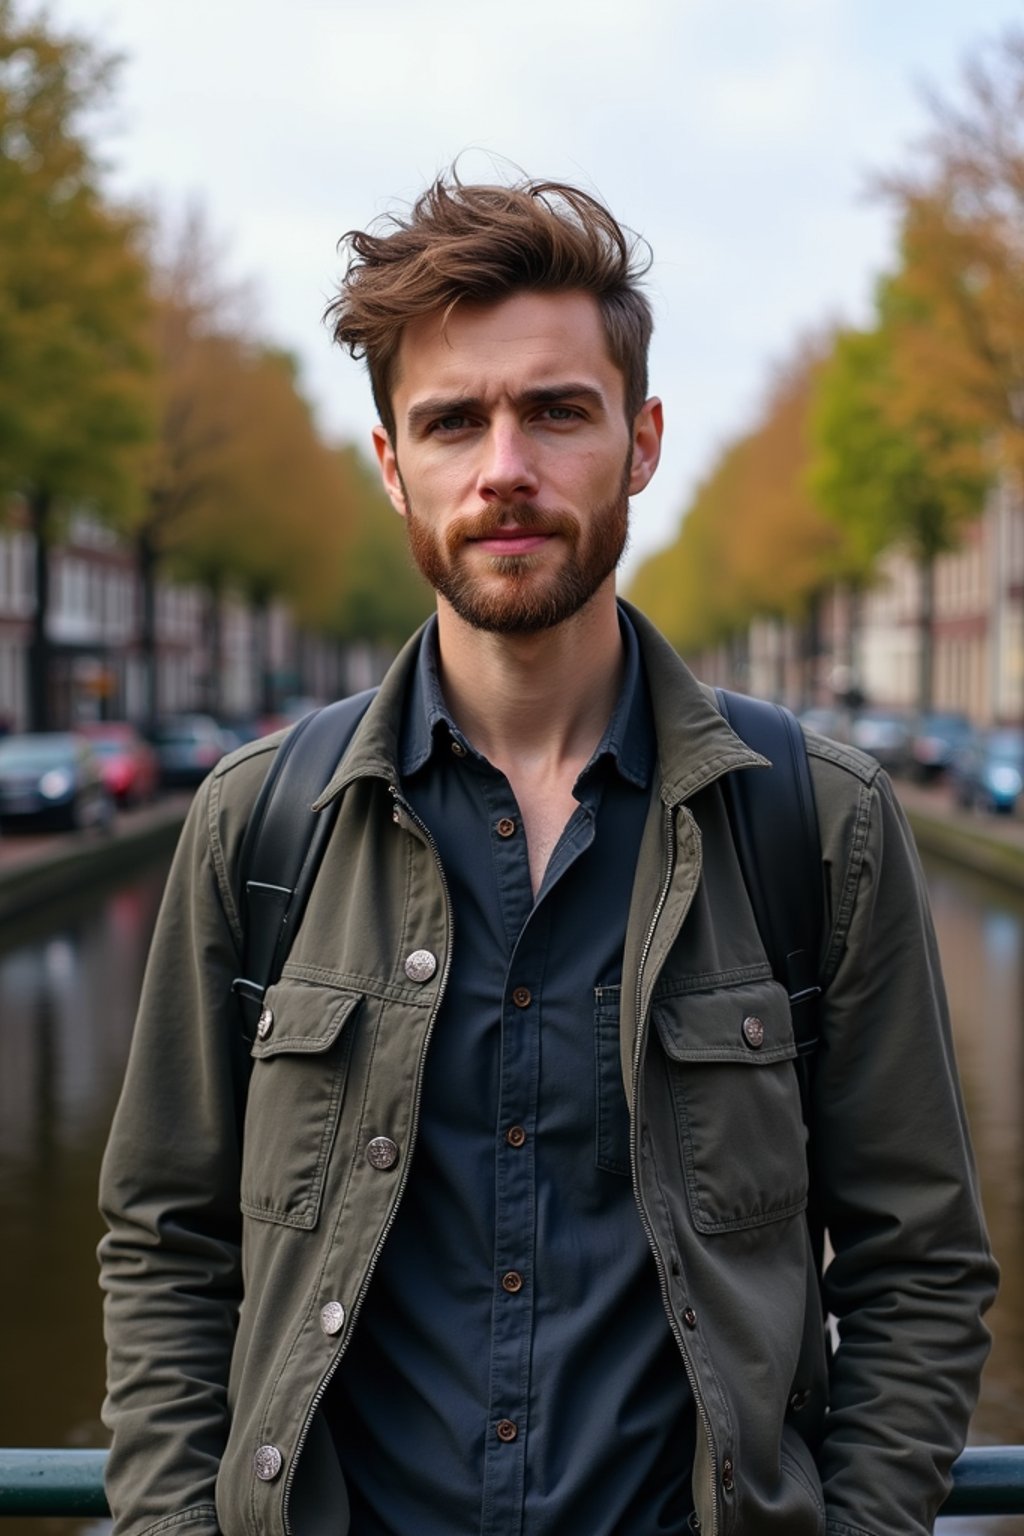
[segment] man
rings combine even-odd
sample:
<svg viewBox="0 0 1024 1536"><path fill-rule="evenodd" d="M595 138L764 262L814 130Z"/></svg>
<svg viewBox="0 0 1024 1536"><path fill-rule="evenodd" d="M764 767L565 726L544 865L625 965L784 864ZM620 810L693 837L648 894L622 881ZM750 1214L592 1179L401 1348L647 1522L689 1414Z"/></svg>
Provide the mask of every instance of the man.
<svg viewBox="0 0 1024 1536"><path fill-rule="evenodd" d="M994 1291L925 895L910 836L877 764L829 741L809 739L827 898L822 1034L808 1116L814 1182L834 1251L822 1287L840 1342L829 1362L807 1205L808 1172L789 1003L767 960L729 832L721 781L762 766L643 616L616 601L613 576L626 539L629 501L658 466L663 409L646 391L650 318L632 246L607 210L579 190L547 183L472 187L446 178L382 232L352 236L353 259L331 313L338 341L366 357L381 421L374 437L384 483L437 598L437 617L402 651L317 805L339 801L338 819L281 979L269 990L250 1056L229 990L240 966L238 849L278 738L241 749L216 770L196 799L170 879L103 1176L103 1268L109 1348L110 1495L119 1532L363 1536L642 1536L698 1530L741 1536L889 1536L930 1531L972 1408L988 1339L980 1318Z"/></svg>

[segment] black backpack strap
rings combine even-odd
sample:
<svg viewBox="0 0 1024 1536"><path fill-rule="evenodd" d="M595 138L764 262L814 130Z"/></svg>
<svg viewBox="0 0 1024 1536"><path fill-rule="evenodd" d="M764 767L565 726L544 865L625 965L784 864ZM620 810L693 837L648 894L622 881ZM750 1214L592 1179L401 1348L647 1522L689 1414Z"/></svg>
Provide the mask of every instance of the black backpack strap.
<svg viewBox="0 0 1024 1536"><path fill-rule="evenodd" d="M243 935L243 973L231 984L241 1003L246 1036L253 1039L267 988L278 980L337 814L337 799L314 816L311 807L330 780L376 690L371 689L319 709L299 720L282 742L253 807L242 844L239 882Z"/></svg>
<svg viewBox="0 0 1024 1536"><path fill-rule="evenodd" d="M824 891L818 821L803 732L794 715L786 707L721 689L715 689L720 711L739 736L774 765L767 771L736 772L725 776L723 788L736 848L759 930L775 975L789 995L798 1052L802 1055L812 1053L818 1042L819 967L823 943Z"/></svg>
<svg viewBox="0 0 1024 1536"><path fill-rule="evenodd" d="M775 978L787 988L797 1050L796 1068L803 1118L809 1134L814 1052L819 1042L820 964L824 941L824 884L819 827L803 731L793 714L783 706L716 688L719 710L740 737L773 764L769 770L736 771L724 777L723 791L744 880ZM819 1274L822 1270L825 1224L808 1140L809 1190L807 1224Z"/></svg>

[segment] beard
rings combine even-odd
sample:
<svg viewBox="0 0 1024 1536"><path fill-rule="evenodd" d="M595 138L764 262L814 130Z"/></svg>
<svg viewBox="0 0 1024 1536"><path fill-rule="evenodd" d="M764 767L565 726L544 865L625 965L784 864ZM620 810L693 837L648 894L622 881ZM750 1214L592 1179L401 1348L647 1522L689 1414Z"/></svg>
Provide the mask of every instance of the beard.
<svg viewBox="0 0 1024 1536"><path fill-rule="evenodd" d="M627 545L629 504L627 491L630 468L628 461L615 497L589 511L584 524L573 512L542 509L530 504L493 504L477 515L454 524L442 538L419 517L405 490L407 524L411 553L423 576L465 622L480 630L507 635L536 633L560 624L580 611L618 566ZM532 553L467 557L467 545L511 526L523 533L556 536L564 546L564 556L553 570L551 548ZM482 573L472 568L482 560L486 568Z"/></svg>

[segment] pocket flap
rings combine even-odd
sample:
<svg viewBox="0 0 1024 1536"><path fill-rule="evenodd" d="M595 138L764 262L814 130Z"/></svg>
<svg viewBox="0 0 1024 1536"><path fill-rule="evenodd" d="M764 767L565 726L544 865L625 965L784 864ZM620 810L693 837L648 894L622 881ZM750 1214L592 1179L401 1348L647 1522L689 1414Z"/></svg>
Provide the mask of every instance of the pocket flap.
<svg viewBox="0 0 1024 1536"><path fill-rule="evenodd" d="M756 982L673 996L655 1003L652 1012L663 1047L670 1058L678 1062L740 1062L751 1065L766 1065L797 1056L788 996L783 985L771 979Z"/></svg>
<svg viewBox="0 0 1024 1536"><path fill-rule="evenodd" d="M317 1053L325 1051L336 1041L343 1027L362 998L363 994L284 978L267 990L260 1029L266 1031L254 1041L251 1053L254 1058L265 1059L284 1053ZM262 1022L269 1013L269 1029Z"/></svg>

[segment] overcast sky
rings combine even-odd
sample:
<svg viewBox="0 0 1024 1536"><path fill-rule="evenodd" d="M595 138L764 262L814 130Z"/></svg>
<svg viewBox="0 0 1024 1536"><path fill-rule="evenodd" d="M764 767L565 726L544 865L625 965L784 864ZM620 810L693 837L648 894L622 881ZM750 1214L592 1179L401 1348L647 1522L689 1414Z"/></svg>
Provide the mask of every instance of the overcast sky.
<svg viewBox="0 0 1024 1536"><path fill-rule="evenodd" d="M575 180L604 196L618 216L649 239L656 259L648 282L657 314L651 386L665 400L666 444L659 475L635 505L632 560L671 540L693 488L723 443L748 422L771 372L804 333L832 318L865 319L875 278L892 257L892 214L868 189L873 173L906 164L929 121L922 88L954 91L964 57L1024 17L1022 0L573 0L476 0L472 6L400 0L50 0L51 15L125 57L114 111L107 118L104 139L116 191L173 209L198 198L226 248L228 271L256 280L255 328L299 354L304 383L326 431L368 444L373 415L362 369L330 346L319 318L338 271L338 236L415 195L438 170L466 150L462 173L493 180L493 156L507 157L534 175Z"/></svg>

